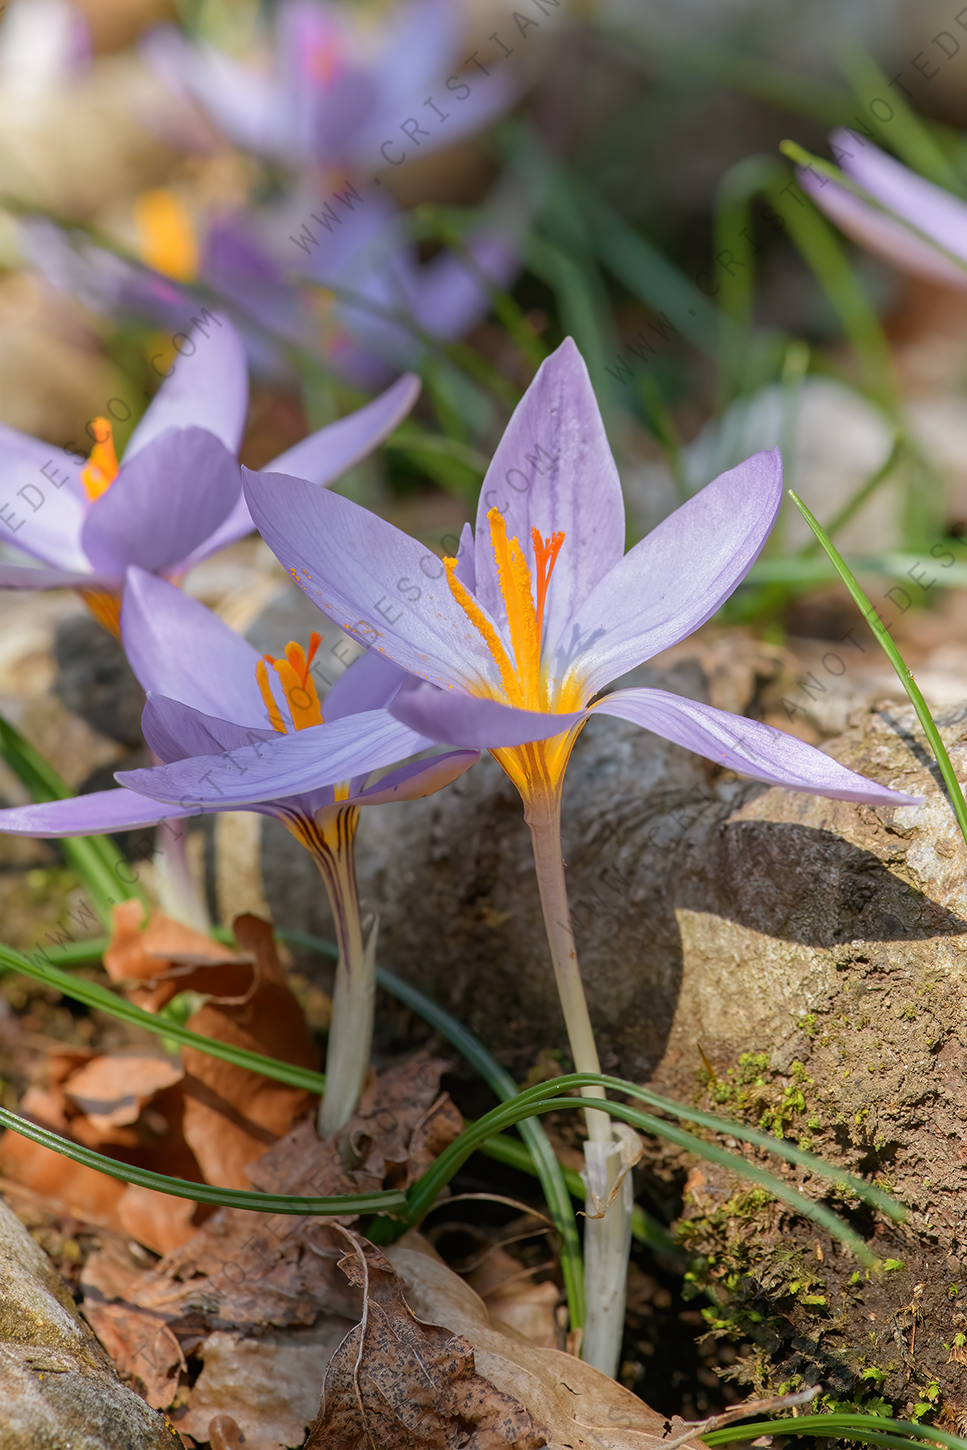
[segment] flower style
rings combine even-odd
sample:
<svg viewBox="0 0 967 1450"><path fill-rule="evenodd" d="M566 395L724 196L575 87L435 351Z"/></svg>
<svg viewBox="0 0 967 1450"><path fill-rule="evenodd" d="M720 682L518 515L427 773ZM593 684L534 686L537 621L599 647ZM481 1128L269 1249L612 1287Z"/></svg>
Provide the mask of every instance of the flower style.
<svg viewBox="0 0 967 1450"><path fill-rule="evenodd" d="M901 270L929 281L967 289L967 203L904 166L858 133L841 127L830 134L830 147L846 178L858 189L854 191L810 167L797 167L797 178L816 203L847 235Z"/></svg>
<svg viewBox="0 0 967 1450"><path fill-rule="evenodd" d="M340 952L336 981L325 1094L320 1111L320 1127L326 1136L338 1130L354 1110L367 1070L373 1011L375 932L364 942L356 890L354 844L360 806L420 798L446 786L479 758L475 750L452 750L413 760L434 743L395 720L384 708L399 687L403 674L378 656L363 656L333 685L322 707L311 672L318 635L306 650L290 641L281 659L264 658L211 611L164 580L135 567L129 570L121 612L121 637L131 665L147 695L142 727L149 746L162 762L192 761L209 789L206 801L172 804L152 798L152 785L164 773L161 767L117 774L122 787L51 803L0 810L0 831L31 837L100 834L236 807L224 785L249 774L242 757L253 754L263 770L262 788L245 807L279 819L314 858L330 895ZM300 784L293 790L291 759L296 758Z"/></svg>
<svg viewBox="0 0 967 1450"><path fill-rule="evenodd" d="M408 150L422 154L441 145L449 145L487 123L513 99L514 89L501 69L480 63L471 74L444 78L459 55L463 37L463 8L452 0L419 0L397 4L376 35L367 35L343 7L320 0L283 0L277 11L274 64L268 74L237 62L210 45L190 43L174 26L154 30L141 45L148 60L176 92L196 99L233 143L258 155L296 165L318 162L331 167L369 168L401 164Z"/></svg>
<svg viewBox="0 0 967 1450"><path fill-rule="evenodd" d="M4 451L8 503L0 509L0 538L42 561L45 568L0 564L0 587L36 589L75 587L103 623L116 634L126 567L133 565L178 581L199 560L252 531L253 525L242 494L237 454L247 413L248 387L243 345L231 323L208 312L182 338L182 353L130 437L120 461L116 456L110 419L97 418L89 426L96 442L88 459L0 424L0 446ZM331 483L379 444L410 411L419 389L418 379L403 376L381 397L303 440L277 458L320 484Z"/></svg>

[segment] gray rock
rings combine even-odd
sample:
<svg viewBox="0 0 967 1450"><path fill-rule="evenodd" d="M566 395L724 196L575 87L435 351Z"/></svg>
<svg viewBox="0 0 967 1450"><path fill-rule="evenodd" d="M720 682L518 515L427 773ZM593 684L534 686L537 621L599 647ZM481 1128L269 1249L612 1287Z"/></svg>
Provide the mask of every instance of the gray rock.
<svg viewBox="0 0 967 1450"><path fill-rule="evenodd" d="M11 1210L0 1199L0 1445L5 1450L170 1450L176 1439L164 1416L153 1410L119 1380L103 1348L78 1315L70 1292L43 1252Z"/></svg>
<svg viewBox="0 0 967 1450"><path fill-rule="evenodd" d="M58 669L53 689L60 701L93 728L124 745L135 746L142 744L140 723L143 701L140 689L119 642L93 618L86 615L76 615L65 619L57 628L54 641L54 653Z"/></svg>

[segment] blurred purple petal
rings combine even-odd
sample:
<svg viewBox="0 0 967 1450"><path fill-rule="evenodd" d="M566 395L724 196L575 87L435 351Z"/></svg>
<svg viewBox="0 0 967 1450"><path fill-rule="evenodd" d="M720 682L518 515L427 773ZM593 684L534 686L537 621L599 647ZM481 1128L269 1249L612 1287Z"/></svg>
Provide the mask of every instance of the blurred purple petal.
<svg viewBox="0 0 967 1450"><path fill-rule="evenodd" d="M255 677L259 653L206 606L167 581L136 567L128 571L121 612L121 637L129 662L144 690L176 700L212 716L259 728L266 726L266 709Z"/></svg>
<svg viewBox="0 0 967 1450"><path fill-rule="evenodd" d="M664 691L649 689L633 689L611 693L591 708L595 712L628 720L734 771L766 783L821 796L881 806L911 806L922 800L878 785L847 769L828 755L790 735L755 720L746 719Z"/></svg>
<svg viewBox="0 0 967 1450"><path fill-rule="evenodd" d="M554 650L553 675L562 681L572 669L590 697L621 674L690 635L715 613L745 576L761 550L775 522L782 499L782 467L780 451L758 453L722 475L666 518L609 572L548 648Z"/></svg>
<svg viewBox="0 0 967 1450"><path fill-rule="evenodd" d="M84 572L89 566L80 545L80 533L84 517L83 491L80 484L80 471L86 459L0 423L0 474L7 506L1 510L7 517L0 520L0 537L28 553L62 570Z"/></svg>
<svg viewBox="0 0 967 1450"><path fill-rule="evenodd" d="M912 171L855 132L841 127L832 133L830 139L834 154L843 170L881 204L938 242L955 255L967 261L967 204L947 191Z"/></svg>
<svg viewBox="0 0 967 1450"><path fill-rule="evenodd" d="M349 666L335 682L325 698L323 708L324 720L328 722L366 711L386 708L404 681L412 678L389 660L378 654L369 652Z"/></svg>
<svg viewBox="0 0 967 1450"><path fill-rule="evenodd" d="M415 375L405 374L381 395L352 413L321 429L287 450L264 467L263 473L283 473L324 486L329 485L351 469L383 442L410 413L420 392L421 382Z"/></svg>
<svg viewBox="0 0 967 1450"><path fill-rule="evenodd" d="M71 572L48 568L0 564L0 588L39 590L55 588L97 588L110 592L118 592L121 580L113 576L89 573Z"/></svg>
<svg viewBox="0 0 967 1450"><path fill-rule="evenodd" d="M154 798L207 809L271 801L298 795L396 762L425 749L435 742L408 729L384 711L373 711L298 731L218 756L204 756L149 769L120 772L115 776L122 784Z"/></svg>
<svg viewBox="0 0 967 1450"><path fill-rule="evenodd" d="M496 620L506 617L486 513L494 507L504 515L508 536L517 537L533 573L535 555L530 530L535 527L545 539L560 530L566 535L552 577L545 613L545 637L549 645L558 638L594 588L622 558L625 532L624 509L620 483L585 364L570 337L541 366L510 421L494 455L481 489L476 526L475 570L477 597Z"/></svg>
<svg viewBox="0 0 967 1450"><path fill-rule="evenodd" d="M527 711L504 705L496 701L454 690L441 690L432 684L421 683L399 691L388 708L391 714L414 730L438 742L482 750L513 746L560 735L586 718L586 710L569 713Z"/></svg>
<svg viewBox="0 0 967 1450"><path fill-rule="evenodd" d="M218 438L229 452L237 454L243 435L248 405L248 381L244 346L232 322L199 305L199 316L192 318L185 332L174 334L178 357L167 367L156 358L152 361L156 371L165 366L167 376L129 439L122 461L125 465L168 429L204 428Z"/></svg>
<svg viewBox="0 0 967 1450"><path fill-rule="evenodd" d="M446 583L444 565L426 547L352 501L307 482L276 474L258 474L243 468L245 495L259 531L303 591L329 616L355 637L410 672L444 685L470 685L475 662L488 674L493 664L477 633L455 601Z"/></svg>
<svg viewBox="0 0 967 1450"><path fill-rule="evenodd" d="M96 570L123 575L130 564L153 572L177 567L224 522L238 500L240 485L239 465L215 435L199 427L168 429L145 446L131 462L124 462L114 485L93 504L81 532L82 547Z"/></svg>
<svg viewBox="0 0 967 1450"><path fill-rule="evenodd" d="M119 788L43 803L0 810L0 832L35 837L54 837L104 834L157 824L160 820L184 817L192 814L191 810L160 804L132 791Z"/></svg>

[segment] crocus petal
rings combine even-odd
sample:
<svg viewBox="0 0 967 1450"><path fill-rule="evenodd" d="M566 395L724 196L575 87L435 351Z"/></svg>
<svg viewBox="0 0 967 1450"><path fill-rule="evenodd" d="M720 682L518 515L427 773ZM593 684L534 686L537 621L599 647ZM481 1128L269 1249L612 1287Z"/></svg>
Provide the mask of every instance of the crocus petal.
<svg viewBox="0 0 967 1450"><path fill-rule="evenodd" d="M469 523L465 523L462 530L456 557L457 561L455 572L457 578L472 595L476 592L475 557L475 544L473 530Z"/></svg>
<svg viewBox="0 0 967 1450"><path fill-rule="evenodd" d="M197 756L218 756L226 751L254 745L258 742L273 740L274 730L241 725L203 712L179 701L160 695L150 694L142 714L142 730L148 746L164 764Z"/></svg>
<svg viewBox="0 0 967 1450"><path fill-rule="evenodd" d="M882 806L910 806L921 799L885 788L851 771L821 751L778 729L658 689L631 689L608 694L591 711L631 721L728 768L759 781L825 797Z"/></svg>
<svg viewBox="0 0 967 1450"><path fill-rule="evenodd" d="M123 456L125 465L168 429L203 428L214 434L231 453L237 453L243 435L248 405L248 382L244 345L231 321L203 307L200 317L191 319L186 331L175 335L175 346L179 348L179 356L166 372L165 380L131 435Z"/></svg>
<svg viewBox="0 0 967 1450"><path fill-rule="evenodd" d="M83 572L89 567L80 542L84 513L79 475L85 459L0 423L0 474L4 488L0 538L59 569Z"/></svg>
<svg viewBox="0 0 967 1450"><path fill-rule="evenodd" d="M879 211L832 180L798 167L797 179L821 209L853 240L903 271L929 281L967 289L967 271L913 232L899 220ZM914 223L922 229L922 223Z"/></svg>
<svg viewBox="0 0 967 1450"><path fill-rule="evenodd" d="M240 805L280 799L317 789L393 763L424 750L434 742L399 723L384 711L374 711L306 729L221 755L188 759L151 769L118 772L115 777L122 784L154 798L207 809L218 806L230 809Z"/></svg>
<svg viewBox="0 0 967 1450"><path fill-rule="evenodd" d="M267 726L266 709L255 676L260 654L207 607L167 581L136 567L129 570L121 609L121 637L129 662L144 690L177 700L207 714L259 728Z"/></svg>
<svg viewBox="0 0 967 1450"><path fill-rule="evenodd" d="M85 552L96 570L123 575L130 564L153 572L176 567L226 519L238 499L240 484L239 465L221 442L204 428L170 429L154 439L130 462L125 462L115 484L93 504L83 527L81 538Z"/></svg>
<svg viewBox="0 0 967 1450"><path fill-rule="evenodd" d="M119 592L121 580L116 577L91 573L72 572L51 568L11 565L0 565L0 588L39 590L55 588L96 588L111 592Z"/></svg>
<svg viewBox="0 0 967 1450"><path fill-rule="evenodd" d="M102 834L154 825L165 819L179 818L192 814L191 810L152 801L145 796L126 789L112 789L55 801L0 810L0 832L18 835L47 838Z"/></svg>
<svg viewBox="0 0 967 1450"><path fill-rule="evenodd" d="M967 261L967 205L947 191L912 171L855 132L841 127L832 133L830 139L833 152L845 172L879 202L921 231L934 238L946 249Z"/></svg>
<svg viewBox="0 0 967 1450"><path fill-rule="evenodd" d="M419 394L421 383L417 375L405 374L381 395L349 415L317 431L280 455L265 468L262 472L286 474L325 486L332 483L366 457L388 437L411 411Z"/></svg>
<svg viewBox="0 0 967 1450"><path fill-rule="evenodd" d="M492 287L506 287L520 267L520 249L496 232L482 232L465 240L465 255L444 251L428 263L421 265L414 257L414 265L404 273L408 307L414 318L424 330L434 336L447 339L458 338L490 311Z"/></svg>
<svg viewBox="0 0 967 1450"><path fill-rule="evenodd" d="M325 698L323 708L324 720L331 721L366 711L386 708L394 697L403 682L411 677L390 661L378 654L370 652L350 665L335 682Z"/></svg>
<svg viewBox="0 0 967 1450"><path fill-rule="evenodd" d="M306 482L281 475L262 475L243 468L245 495L260 533L303 591L329 616L356 638L410 672L444 686L469 684L481 671L489 673L492 663L477 633L455 601L447 585L443 565L427 548L351 500Z"/></svg>
<svg viewBox="0 0 967 1450"><path fill-rule="evenodd" d="M625 536L624 509L620 484L584 361L570 337L542 365L514 413L493 458L482 487L477 513L475 561L477 596L496 620L505 616L487 514L494 507L504 515L508 535L517 537L532 569L535 561L530 529L535 528L545 537L562 530L566 537L554 570L545 610L546 639L555 639L598 583L621 560Z"/></svg>
<svg viewBox="0 0 967 1450"><path fill-rule="evenodd" d="M202 104L225 133L240 146L257 154L278 154L280 150L278 93L274 82L242 66L206 42L193 45L174 26L164 25L153 30L140 41L140 48L146 60L176 93L186 93Z"/></svg>
<svg viewBox="0 0 967 1450"><path fill-rule="evenodd" d="M255 532L255 527L244 496L240 496L233 508L223 522L207 538L185 557L181 567L186 572L204 559L233 542Z"/></svg>
<svg viewBox="0 0 967 1450"><path fill-rule="evenodd" d="M410 688L401 689L388 708L395 718L437 742L481 749L508 747L553 737L563 733L586 718L586 710L569 713L527 711L457 690L441 690L431 684L419 683Z"/></svg>
<svg viewBox="0 0 967 1450"><path fill-rule="evenodd" d="M768 453L758 453L722 475L664 520L608 573L550 647L555 678L561 680L573 669L588 698L636 665L690 635L714 614L750 569L773 527L782 499L782 463L778 448Z"/></svg>
<svg viewBox="0 0 967 1450"><path fill-rule="evenodd" d="M470 769L480 759L480 752L475 750L456 750L409 763L386 775L375 785L349 797L349 803L372 805L423 798L444 788Z"/></svg>

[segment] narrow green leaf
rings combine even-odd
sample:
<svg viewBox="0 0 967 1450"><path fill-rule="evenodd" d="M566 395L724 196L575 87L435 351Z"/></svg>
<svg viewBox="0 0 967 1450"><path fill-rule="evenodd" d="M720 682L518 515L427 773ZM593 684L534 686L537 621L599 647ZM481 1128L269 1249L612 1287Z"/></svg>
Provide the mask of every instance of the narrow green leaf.
<svg viewBox="0 0 967 1450"><path fill-rule="evenodd" d="M929 124L912 109L897 86L893 85L871 56L859 46L853 43L840 46L838 58L841 70L850 83L862 107L861 123L877 132L886 146L897 154L906 164L929 180L959 196L965 195L962 180L931 132ZM879 111L875 109L878 102L882 103Z"/></svg>
<svg viewBox="0 0 967 1450"><path fill-rule="evenodd" d="M790 490L790 495L804 517L882 646L914 708L933 751L947 789L949 799L967 844L967 802L944 743L924 698L898 648L847 565L811 512L795 493Z"/></svg>
<svg viewBox="0 0 967 1450"><path fill-rule="evenodd" d="M313 1093L322 1093L326 1078L321 1074L279 1061L259 1053L197 1034L171 1019L148 1012L98 984L88 982L52 966L35 963L7 946L0 944L0 971L19 972L90 1006L110 1013L115 1017L145 1029L160 1037L206 1052L213 1056Z"/></svg>
<svg viewBox="0 0 967 1450"><path fill-rule="evenodd" d="M967 1450L967 1440L943 1429L874 1415L833 1412L739 1424L702 1434L703 1441L710 1445L723 1445L739 1439L749 1442L761 1435L817 1435L824 1438L839 1437L877 1444L886 1443L895 1446L921 1445L925 1442L945 1446L952 1450Z"/></svg>
<svg viewBox="0 0 967 1450"><path fill-rule="evenodd" d="M406 1205L406 1197L401 1191L393 1190L338 1197L300 1197L222 1188L167 1176L120 1162L69 1140L4 1108L0 1108L0 1124L38 1144L74 1161L119 1180L197 1202L269 1213L327 1215L350 1213L379 1213Z"/></svg>
<svg viewBox="0 0 967 1450"><path fill-rule="evenodd" d="M66 837L59 842L67 862L78 876L103 922L111 925L111 908L120 901L135 898L147 904L148 898L129 862L108 836ZM0 754L21 781L35 802L53 801L73 797L75 793L46 760L7 720L0 716Z"/></svg>

